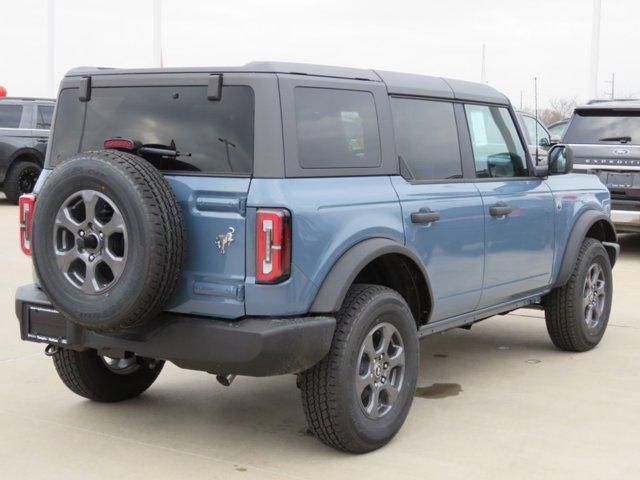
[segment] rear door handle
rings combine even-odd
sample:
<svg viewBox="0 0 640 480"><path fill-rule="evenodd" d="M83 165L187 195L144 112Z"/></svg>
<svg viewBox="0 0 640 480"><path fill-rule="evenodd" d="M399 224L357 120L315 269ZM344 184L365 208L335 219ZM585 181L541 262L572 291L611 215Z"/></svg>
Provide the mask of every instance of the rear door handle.
<svg viewBox="0 0 640 480"><path fill-rule="evenodd" d="M505 204L501 202L491 207L490 208L490 215L494 217L500 217L507 216L513 212L512 208L506 204Z"/></svg>
<svg viewBox="0 0 640 480"><path fill-rule="evenodd" d="M429 210L419 210L421 211L411 213L411 219L412 223L416 223L427 224L435 222L440 219L440 215L438 212L434 212Z"/></svg>

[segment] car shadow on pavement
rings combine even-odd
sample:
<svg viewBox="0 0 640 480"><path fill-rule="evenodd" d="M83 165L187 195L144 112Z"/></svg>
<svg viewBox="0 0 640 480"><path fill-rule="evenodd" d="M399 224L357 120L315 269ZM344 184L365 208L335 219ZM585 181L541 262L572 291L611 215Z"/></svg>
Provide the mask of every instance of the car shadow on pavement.
<svg viewBox="0 0 640 480"><path fill-rule="evenodd" d="M621 256L628 257L636 258L640 258L640 234L632 233L634 234L619 234L619 241L621 249Z"/></svg>
<svg viewBox="0 0 640 480"><path fill-rule="evenodd" d="M8 201L8 199L4 196L5 195L0 193L0 207L15 207L17 206Z"/></svg>
<svg viewBox="0 0 640 480"><path fill-rule="evenodd" d="M238 378L230 388L217 385L214 376L205 373L182 371L169 364L156 384L146 393L134 400L108 405L81 401L68 408L73 398L67 398L59 421L68 421L83 428L89 425L104 434L120 436L130 440L193 452L198 454L219 457L250 449L279 451L283 449L316 456L342 455L323 446L308 433L298 390L292 375L269 378ZM463 395L465 384L476 383L479 375L511 368L523 368L526 359L553 352L554 348L547 336L543 318L535 319L513 316L496 318L470 331L458 329L421 340L421 366L416 401L450 402ZM534 336L531 328L519 328L523 321L536 324ZM420 418L429 426L429 419ZM427 390L429 395L419 394Z"/></svg>

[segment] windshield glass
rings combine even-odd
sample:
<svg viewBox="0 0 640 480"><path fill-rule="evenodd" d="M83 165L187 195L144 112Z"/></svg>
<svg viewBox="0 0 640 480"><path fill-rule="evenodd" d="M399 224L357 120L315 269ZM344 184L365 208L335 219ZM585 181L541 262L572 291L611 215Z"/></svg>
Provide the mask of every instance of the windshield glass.
<svg viewBox="0 0 640 480"><path fill-rule="evenodd" d="M640 144L640 111L620 111L594 110L576 112L563 138L563 143L576 144Z"/></svg>

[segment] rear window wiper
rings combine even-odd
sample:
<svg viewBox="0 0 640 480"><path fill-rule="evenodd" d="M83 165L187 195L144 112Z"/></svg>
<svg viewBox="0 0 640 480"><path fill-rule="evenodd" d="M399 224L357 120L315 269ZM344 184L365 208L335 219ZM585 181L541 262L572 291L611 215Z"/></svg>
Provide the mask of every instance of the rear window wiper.
<svg viewBox="0 0 640 480"><path fill-rule="evenodd" d="M600 138L599 141L618 141L621 143L627 143L631 141L633 139L629 136L612 136L614 137L610 137Z"/></svg>
<svg viewBox="0 0 640 480"><path fill-rule="evenodd" d="M193 154L186 152L181 152L176 149L175 142L172 140L171 144L168 146L157 144L145 144L139 147L137 150L139 154L145 154L158 156L164 158L175 158L183 156L190 156Z"/></svg>

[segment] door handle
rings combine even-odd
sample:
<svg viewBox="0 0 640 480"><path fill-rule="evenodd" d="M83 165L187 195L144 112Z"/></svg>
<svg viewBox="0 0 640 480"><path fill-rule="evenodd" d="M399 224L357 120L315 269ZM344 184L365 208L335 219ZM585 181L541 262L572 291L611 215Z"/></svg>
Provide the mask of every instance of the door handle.
<svg viewBox="0 0 640 480"><path fill-rule="evenodd" d="M435 222L440 219L440 215L438 212L434 212L429 210L419 210L421 211L411 213L411 219L412 223L416 223L427 224Z"/></svg>
<svg viewBox="0 0 640 480"><path fill-rule="evenodd" d="M49 140L45 138L40 138L36 140L38 141L36 142L41 143L45 143Z"/></svg>
<svg viewBox="0 0 640 480"><path fill-rule="evenodd" d="M494 217L502 217L507 216L513 212L512 208L503 202L499 202L499 203L490 207L490 215Z"/></svg>

